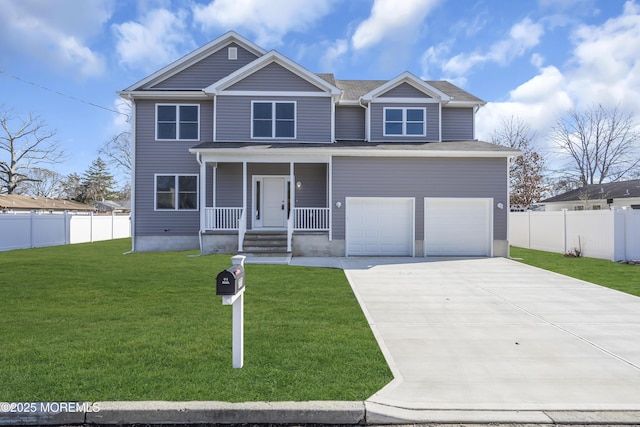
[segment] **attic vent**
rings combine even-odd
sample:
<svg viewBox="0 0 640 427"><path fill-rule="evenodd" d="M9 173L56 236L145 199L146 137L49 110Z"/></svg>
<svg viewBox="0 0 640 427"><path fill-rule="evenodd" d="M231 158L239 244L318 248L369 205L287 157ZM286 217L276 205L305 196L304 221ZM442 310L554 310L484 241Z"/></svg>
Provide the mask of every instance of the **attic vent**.
<svg viewBox="0 0 640 427"><path fill-rule="evenodd" d="M237 47L229 47L228 50L228 59L231 60L237 60Z"/></svg>

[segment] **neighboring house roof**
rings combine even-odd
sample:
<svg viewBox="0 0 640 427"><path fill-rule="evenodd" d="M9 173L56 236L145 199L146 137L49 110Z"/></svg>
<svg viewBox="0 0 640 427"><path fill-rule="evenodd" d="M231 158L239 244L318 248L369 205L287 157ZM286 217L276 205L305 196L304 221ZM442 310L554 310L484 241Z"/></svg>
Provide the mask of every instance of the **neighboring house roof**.
<svg viewBox="0 0 640 427"><path fill-rule="evenodd" d="M63 211L67 210L72 211L94 211L95 208L86 204L74 201L41 197L36 197L20 195L0 195L0 209L11 210L48 210Z"/></svg>
<svg viewBox="0 0 640 427"><path fill-rule="evenodd" d="M359 141L340 141L335 143L241 143L208 142L200 144L190 149L193 153L210 151L227 150L240 154L244 153L249 154L267 150L297 151L301 150L305 153L334 153L342 155L356 154L374 156L379 153L390 157L395 153L406 156L408 151L415 151L414 156L435 157L439 156L456 157L463 157L473 153L474 157L513 157L521 154L520 150L480 141L456 141L417 143L375 143Z"/></svg>
<svg viewBox="0 0 640 427"><path fill-rule="evenodd" d="M96 208L100 211L130 211L130 200L120 200L116 201L112 200L104 200L106 201L96 202Z"/></svg>
<svg viewBox="0 0 640 427"><path fill-rule="evenodd" d="M589 185L540 201L540 203L566 202L577 201L601 199L614 199L640 197L640 179L634 180Z"/></svg>

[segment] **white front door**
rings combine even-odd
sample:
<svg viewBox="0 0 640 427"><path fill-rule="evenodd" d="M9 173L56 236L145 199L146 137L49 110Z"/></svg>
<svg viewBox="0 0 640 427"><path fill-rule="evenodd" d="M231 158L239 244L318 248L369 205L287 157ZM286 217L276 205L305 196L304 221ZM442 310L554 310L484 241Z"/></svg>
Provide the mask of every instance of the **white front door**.
<svg viewBox="0 0 640 427"><path fill-rule="evenodd" d="M262 196L262 204L263 208L262 217L262 227L268 228L273 227L278 228L286 226L286 186L287 180L283 177L264 177L262 180L263 189Z"/></svg>

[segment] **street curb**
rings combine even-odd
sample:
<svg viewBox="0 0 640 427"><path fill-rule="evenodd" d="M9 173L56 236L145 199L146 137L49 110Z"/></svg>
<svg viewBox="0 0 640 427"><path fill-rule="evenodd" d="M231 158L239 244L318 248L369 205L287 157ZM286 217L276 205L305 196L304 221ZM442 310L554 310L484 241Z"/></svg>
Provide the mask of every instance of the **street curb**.
<svg viewBox="0 0 640 427"><path fill-rule="evenodd" d="M75 424L112 425L145 424L315 424L338 425L362 425L365 421L365 404L360 401L257 402L235 403L210 401L175 402L158 401L142 401L138 402L93 402L91 411L61 412L0 413L0 425L52 425Z"/></svg>

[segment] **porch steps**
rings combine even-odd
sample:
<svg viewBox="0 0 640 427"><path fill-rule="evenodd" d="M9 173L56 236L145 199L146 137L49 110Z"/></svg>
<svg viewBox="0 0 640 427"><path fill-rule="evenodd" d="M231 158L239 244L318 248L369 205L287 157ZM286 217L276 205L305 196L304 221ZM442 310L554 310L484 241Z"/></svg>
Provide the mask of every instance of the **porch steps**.
<svg viewBox="0 0 640 427"><path fill-rule="evenodd" d="M247 231L244 238L243 245L243 254L248 254L258 256L285 256L289 255L287 248L287 232L275 231L271 232L267 231Z"/></svg>

